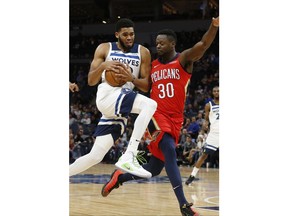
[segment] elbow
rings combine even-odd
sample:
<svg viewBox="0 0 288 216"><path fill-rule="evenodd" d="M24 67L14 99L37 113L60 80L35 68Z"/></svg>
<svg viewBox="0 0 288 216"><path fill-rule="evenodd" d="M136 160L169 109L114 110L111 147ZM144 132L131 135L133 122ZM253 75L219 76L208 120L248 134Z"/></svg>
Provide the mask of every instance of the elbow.
<svg viewBox="0 0 288 216"><path fill-rule="evenodd" d="M93 82L93 81L89 76L88 78L88 84L89 86L93 86L97 83Z"/></svg>
<svg viewBox="0 0 288 216"><path fill-rule="evenodd" d="M89 86L93 86L93 84L90 78L88 76L88 84Z"/></svg>

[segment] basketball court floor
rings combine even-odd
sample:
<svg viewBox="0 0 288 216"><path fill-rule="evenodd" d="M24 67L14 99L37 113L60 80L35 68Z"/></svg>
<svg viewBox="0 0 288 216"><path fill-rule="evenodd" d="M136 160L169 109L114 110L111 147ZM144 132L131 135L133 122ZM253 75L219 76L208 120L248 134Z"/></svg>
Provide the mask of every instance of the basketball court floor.
<svg viewBox="0 0 288 216"><path fill-rule="evenodd" d="M177 200L175 196L164 168L159 176L150 179L130 181L125 183L117 189L113 190L108 197L101 197L101 191L102 187L110 178L111 173L115 170L114 164L105 164L101 163L94 166L80 174L70 177L69 212L69 216L112 216L116 215L131 216L181 216ZM184 166L179 166L182 178L185 196L189 202L193 201L195 210L202 216L219 216L219 168L201 168L197 176L199 180L195 181L189 186L185 185L185 181L191 172L193 168Z"/></svg>

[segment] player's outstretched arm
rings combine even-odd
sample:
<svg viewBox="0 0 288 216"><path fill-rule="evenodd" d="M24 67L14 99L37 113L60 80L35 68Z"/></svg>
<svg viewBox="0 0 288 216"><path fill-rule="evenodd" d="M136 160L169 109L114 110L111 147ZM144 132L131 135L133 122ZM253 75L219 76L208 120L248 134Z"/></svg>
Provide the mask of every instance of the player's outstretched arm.
<svg viewBox="0 0 288 216"><path fill-rule="evenodd" d="M216 35L218 31L219 23L219 17L215 18L212 18L212 21L207 32L203 35L202 39L191 48L183 51L180 57L180 61L183 66L184 66L188 63L186 62L194 62L198 60L203 56L205 52L210 46L215 38Z"/></svg>

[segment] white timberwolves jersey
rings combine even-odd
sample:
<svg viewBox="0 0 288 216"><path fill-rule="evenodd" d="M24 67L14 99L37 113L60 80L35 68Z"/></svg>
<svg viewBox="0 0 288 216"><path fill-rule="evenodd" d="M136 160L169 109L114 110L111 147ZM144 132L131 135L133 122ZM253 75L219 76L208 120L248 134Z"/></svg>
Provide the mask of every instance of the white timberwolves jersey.
<svg viewBox="0 0 288 216"><path fill-rule="evenodd" d="M117 46L116 42L109 43L110 45L110 47L109 52L105 60L106 61L118 61L124 64L128 64L132 70L133 75L138 78L139 77L140 69L141 58L140 49L140 45L138 44L134 44L130 51L131 52L125 53L121 51ZM134 89L134 84L131 82L127 82L126 84L121 87L124 88ZM102 73L102 82L106 82L105 79L104 73Z"/></svg>
<svg viewBox="0 0 288 216"><path fill-rule="evenodd" d="M214 101L209 101L210 107L209 117L210 125L210 130L207 137L205 146L204 151L207 152L213 151L214 153L219 147L219 105L215 104Z"/></svg>
<svg viewBox="0 0 288 216"><path fill-rule="evenodd" d="M219 105L215 104L214 101L209 101L210 106L209 119L210 125L210 129L209 133L219 133Z"/></svg>

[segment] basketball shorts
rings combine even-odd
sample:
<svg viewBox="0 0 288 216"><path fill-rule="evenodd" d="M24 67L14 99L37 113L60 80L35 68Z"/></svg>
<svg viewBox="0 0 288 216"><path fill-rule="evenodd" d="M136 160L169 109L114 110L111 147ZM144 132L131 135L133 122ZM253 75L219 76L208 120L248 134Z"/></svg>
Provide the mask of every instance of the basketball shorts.
<svg viewBox="0 0 288 216"><path fill-rule="evenodd" d="M171 135L175 141L175 147L176 147L180 133L183 121L183 117L172 117L156 111L153 116L148 126L148 132L146 133L151 140L151 141L148 146L149 151L153 154L152 155L163 161L165 161L164 155L159 147L159 144L164 134L167 133Z"/></svg>
<svg viewBox="0 0 288 216"><path fill-rule="evenodd" d="M218 150L219 146L219 133L210 132L207 137L206 140L204 147L204 150L203 151L208 154L213 154Z"/></svg>
<svg viewBox="0 0 288 216"><path fill-rule="evenodd" d="M107 118L116 117L128 117L129 113L131 112L134 101L137 94L137 93L131 90L132 89L117 87L111 87L109 84L105 83L101 83L98 87L97 93L96 102L97 107L102 114Z"/></svg>
<svg viewBox="0 0 288 216"><path fill-rule="evenodd" d="M97 126L95 131L94 136L99 136L109 134L111 134L115 142L124 132L127 124L127 118L130 113L132 109L135 98L137 93L127 88L116 87L112 87L106 83L101 83L98 87L97 94L96 103L98 110L103 114Z"/></svg>

